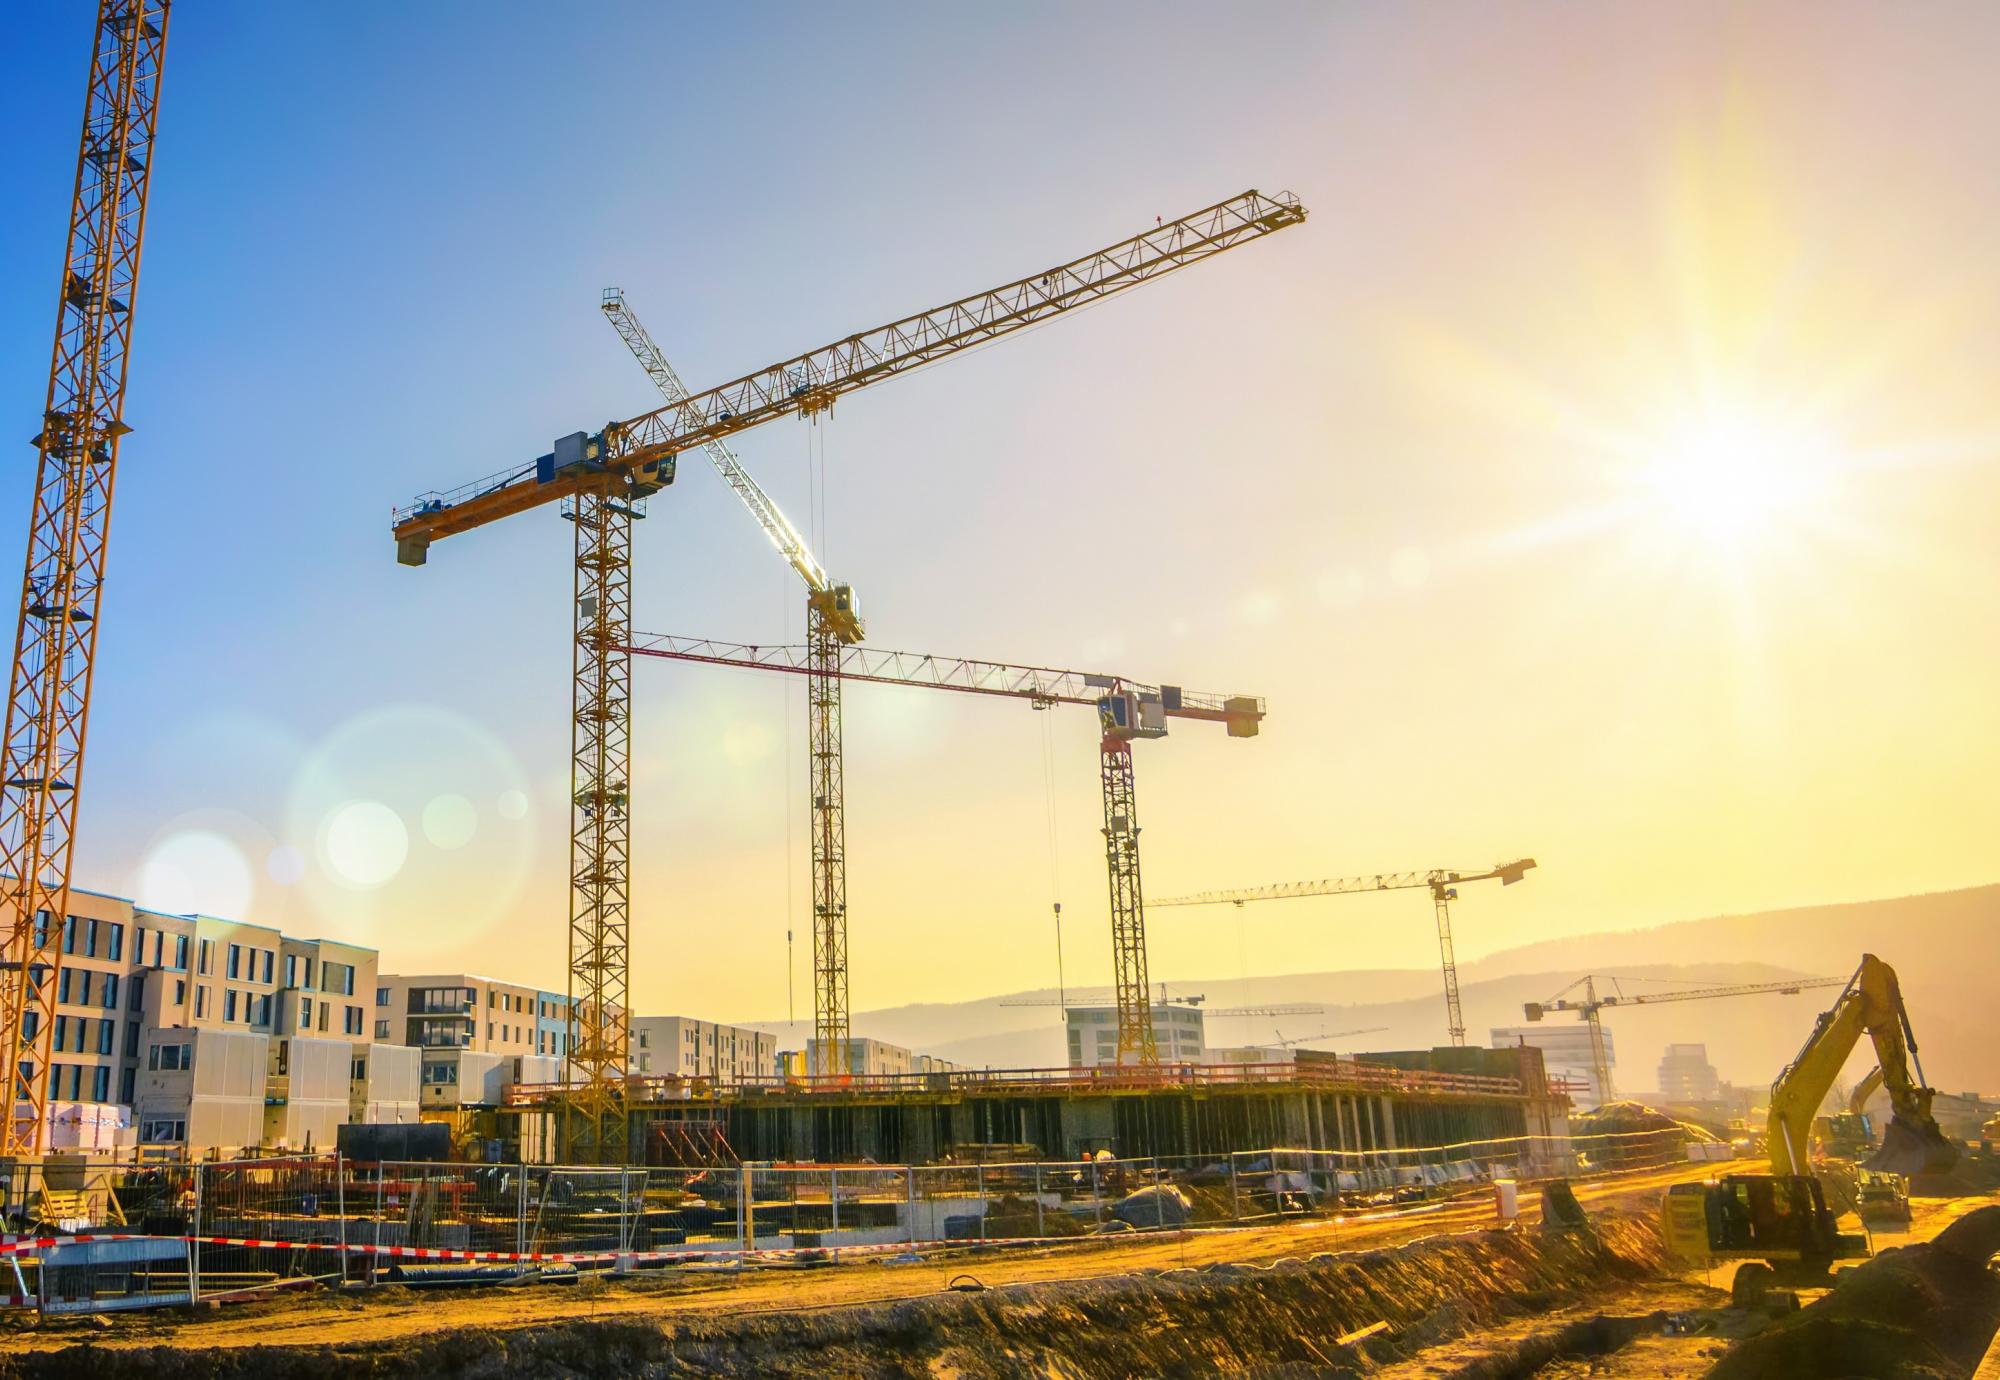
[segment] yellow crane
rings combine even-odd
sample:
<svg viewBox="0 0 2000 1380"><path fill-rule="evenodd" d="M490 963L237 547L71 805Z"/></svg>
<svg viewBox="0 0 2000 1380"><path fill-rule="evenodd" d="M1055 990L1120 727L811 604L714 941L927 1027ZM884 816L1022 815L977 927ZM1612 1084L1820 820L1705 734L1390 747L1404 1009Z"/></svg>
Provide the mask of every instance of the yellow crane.
<svg viewBox="0 0 2000 1380"><path fill-rule="evenodd" d="M1209 891L1154 900L1154 907L1206 905L1228 903L1240 907L1249 902L1407 889L1426 889L1432 896L1440 951L1448 1029L1453 1046L1463 1046L1466 1032L1463 1016L1449 909L1463 883L1492 880L1511 886L1537 865L1533 859L1521 859L1482 871L1435 869L1429 871L1375 874L1276 884L1233 890Z"/></svg>
<svg viewBox="0 0 2000 1380"><path fill-rule="evenodd" d="M1871 1039L1893 1112L1880 1149L1864 1165L1869 1170L1905 1175L1942 1172L1954 1166L1960 1152L1942 1133L1930 1112L1934 1091L1924 1085L1914 1035L1894 969L1873 954L1866 954L1832 1006L1817 1017L1812 1034L1772 1086L1768 1123L1766 1174L1730 1174L1713 1183L1676 1184L1663 1199L1662 1216L1668 1243L1679 1254L1698 1261L1742 1259L1732 1292L1748 1302L1770 1284L1820 1282L1836 1260L1867 1254L1866 1238L1840 1232L1808 1157L1814 1116L1862 1036Z"/></svg>
<svg viewBox="0 0 2000 1380"><path fill-rule="evenodd" d="M673 482L679 454L781 417L818 415L851 392L1015 333L1303 222L1307 213L1296 197L1252 190L1087 254L986 291L855 334L624 421L559 437L548 454L448 491L429 491L392 515L397 561L421 567L436 541L554 503L575 528L574 572L569 987L572 1033L568 1053L579 1084L562 1104L561 1149L572 1161L613 1162L631 1158L625 1091L628 1059L630 798L629 791L631 524L645 515L646 500ZM816 982L816 1026L845 1039L845 901L829 897L816 921L815 958L830 974Z"/></svg>
<svg viewBox="0 0 2000 1380"><path fill-rule="evenodd" d="M844 761L841 678L824 674L808 681L808 748L814 971L815 1041L812 1047L828 1063L809 1072L830 1073L848 1067L845 1053L850 1035L844 813ZM840 648L861 643L866 633L859 602L850 584L833 581L805 539L719 436L701 447L724 480L807 588L807 641L814 666L836 666ZM690 395L680 377L626 301L621 289L604 292L601 310L669 405L686 408Z"/></svg>
<svg viewBox="0 0 2000 1380"><path fill-rule="evenodd" d="M0 1118L0 1156L36 1155L45 1148L54 1026L102 591L108 557L108 528L121 440L129 430L122 417L169 12L169 0L101 0L97 10L48 387L37 436L37 470L4 731L0 733L0 926L6 945L0 964L0 1029L8 1054L9 1114Z"/></svg>
<svg viewBox="0 0 2000 1380"><path fill-rule="evenodd" d="M1255 737L1266 711L1260 697L1196 692L1177 686L1143 684L1121 676L853 646L840 647L832 668L816 660L813 647L729 643L669 635L639 635L629 650L636 654L672 660L803 675L817 681L828 677L1017 699L1040 711L1059 705L1087 706L1097 710L1101 796L1111 917L1120 1063L1154 1064L1158 1057L1152 1018L1132 743L1166 737L1170 720L1220 723L1230 737Z"/></svg>
<svg viewBox="0 0 2000 1380"><path fill-rule="evenodd" d="M1629 993L1615 991L1599 996L1597 988L1598 981L1616 985L1623 979L1591 975L1579 979L1545 1001L1525 1004L1524 1013L1529 1022L1539 1022L1547 1012L1576 1011L1587 1024L1591 1048L1592 1072L1600 1105L1614 1100L1615 1095L1600 1013L1605 1008L1710 999L1767 993L1796 995L1806 989L1842 986L1842 978L1823 977L1750 984L1724 985L1650 993ZM1580 987L1583 991L1578 997L1568 995Z"/></svg>

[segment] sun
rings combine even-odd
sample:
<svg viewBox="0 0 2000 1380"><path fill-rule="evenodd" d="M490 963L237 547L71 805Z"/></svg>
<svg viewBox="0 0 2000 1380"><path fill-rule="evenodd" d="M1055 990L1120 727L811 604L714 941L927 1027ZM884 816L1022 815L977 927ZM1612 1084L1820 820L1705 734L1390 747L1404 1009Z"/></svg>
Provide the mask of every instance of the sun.
<svg viewBox="0 0 2000 1380"><path fill-rule="evenodd" d="M1769 538L1796 522L1813 503L1826 465L1833 460L1826 447L1797 428L1749 413L1734 412L1704 417L1673 432L1648 455L1639 472L1642 506L1657 528L1712 546L1739 549Z"/></svg>

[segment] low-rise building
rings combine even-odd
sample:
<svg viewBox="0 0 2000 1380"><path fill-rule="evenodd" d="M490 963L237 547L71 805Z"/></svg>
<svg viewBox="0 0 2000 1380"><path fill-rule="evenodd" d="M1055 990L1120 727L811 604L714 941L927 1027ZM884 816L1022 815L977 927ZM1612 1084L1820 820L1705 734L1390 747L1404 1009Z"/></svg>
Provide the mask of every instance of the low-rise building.
<svg viewBox="0 0 2000 1380"><path fill-rule="evenodd" d="M265 1145L264 1107L289 1108L284 1092L272 1093L273 1041L316 1040L348 1049L367 1040L365 996L376 980L377 955L371 949L332 941L291 938L268 926L207 916L167 914L103 893L74 889L58 943L62 954L50 1040L50 1101L128 1106L140 1146L169 1153ZM275 1123L280 1135L290 1134L288 1112ZM176 1053L157 1056L153 1050L170 1045Z"/></svg>
<svg viewBox="0 0 2000 1380"><path fill-rule="evenodd" d="M680 1016L633 1017L629 1022L628 1073L646 1076L664 1075L709 1078L723 1084L778 1076L777 1037L766 1032Z"/></svg>
<svg viewBox="0 0 2000 1380"><path fill-rule="evenodd" d="M829 1052L822 1041L815 1039L808 1043L806 1062L809 1072L816 1075L889 1076L908 1075L916 1071L914 1052L904 1047L865 1037L852 1037L847 1040L845 1050Z"/></svg>
<svg viewBox="0 0 2000 1380"><path fill-rule="evenodd" d="M378 1040L428 1050L464 1049L493 1054L563 1057L568 1049L568 998L561 994L472 973L417 975L382 974L374 985L373 1036Z"/></svg>

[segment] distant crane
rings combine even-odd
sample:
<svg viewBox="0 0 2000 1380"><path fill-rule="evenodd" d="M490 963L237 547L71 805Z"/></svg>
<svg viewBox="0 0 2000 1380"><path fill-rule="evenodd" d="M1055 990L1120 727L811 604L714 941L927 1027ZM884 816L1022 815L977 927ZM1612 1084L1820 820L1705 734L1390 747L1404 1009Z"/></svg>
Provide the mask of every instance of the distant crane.
<svg viewBox="0 0 2000 1380"><path fill-rule="evenodd" d="M1327 1011L1323 1005L1306 1003L1290 1003L1270 1005L1252 1005L1224 1008L1205 1008L1205 1015L1213 1017L1234 1017L1320 1015ZM998 1004L1004 1007L1061 1007L1068 1009L1100 1007L1109 1003L1108 994L1072 994L1067 998L1027 998L1003 1000ZM1193 1009L1201 1009L1206 997L1200 995L1168 996L1162 995L1158 1000L1157 1005L1183 1005Z"/></svg>
<svg viewBox="0 0 2000 1380"><path fill-rule="evenodd" d="M1094 707L1099 719L1100 777L1114 950L1119 1062L1157 1063L1158 1057L1152 1026L1140 867L1132 742L1166 737L1168 719L1222 723L1230 737L1256 737L1266 709L1261 697L1190 692L1177 686L1143 684L1125 677L852 646L842 647L834 670L814 660L811 647L727 643L666 635L636 635L629 652L672 660L867 682L911 686L1024 700L1038 710L1065 704Z"/></svg>
<svg viewBox="0 0 2000 1380"><path fill-rule="evenodd" d="M1622 979L1588 975L1573 982L1544 1002L1524 1004L1525 1019L1538 1023L1548 1011L1577 1011L1588 1026L1593 1074L1600 1104L1612 1102L1614 1093L1600 1015L1602 1008L1613 1006L1631 1006L1768 993L1796 995L1807 989L1846 986L1847 978L1821 977L1766 983L1726 985L1662 992L1629 994L1618 991L1599 997L1597 982L1616 984ZM1582 996L1573 998L1567 995L1582 987Z"/></svg>
<svg viewBox="0 0 2000 1380"><path fill-rule="evenodd" d="M1389 1027L1370 1027L1328 1032L1324 1031L1317 1034L1291 1037L1280 1037L1272 1042L1273 1048L1291 1048L1313 1042L1383 1032Z"/></svg>
<svg viewBox="0 0 2000 1380"><path fill-rule="evenodd" d="M844 762L841 681L836 675L810 680L807 701L812 905L814 943L815 1065L808 1072L829 1073L848 1067L846 1048L850 1033L844 816ZM837 665L838 647L862 642L866 630L852 586L832 579L800 533L719 436L702 444L712 463L807 588L807 637L813 663L826 666ZM688 389L617 288L604 291L601 310L669 405L690 407Z"/></svg>
<svg viewBox="0 0 2000 1380"><path fill-rule="evenodd" d="M571 740L570 1058L580 1080L561 1102L560 1152L574 1162L621 1162L631 1157L626 1090L629 1037L630 677L631 523L645 515L646 500L672 483L679 453L781 417L819 415L851 392L1001 338L1302 222L1307 213L1295 196L1251 191L1028 277L858 333L625 421L559 437L546 455L450 490L426 492L391 516L398 563L421 567L435 541L556 502L575 531ZM846 1040L844 900L816 896L815 966L828 974L816 986L816 1027L822 1039ZM818 818L822 827L839 827L838 805Z"/></svg>
<svg viewBox="0 0 2000 1380"><path fill-rule="evenodd" d="M1277 884L1236 890L1210 891L1154 900L1155 907L1201 905L1228 903L1241 907L1247 902L1406 889L1427 889L1433 897L1450 1037L1456 1047L1466 1043L1449 909L1462 883L1497 879L1507 886L1522 880L1527 871L1536 867L1535 861L1527 857L1480 872L1437 869L1425 872L1390 873Z"/></svg>

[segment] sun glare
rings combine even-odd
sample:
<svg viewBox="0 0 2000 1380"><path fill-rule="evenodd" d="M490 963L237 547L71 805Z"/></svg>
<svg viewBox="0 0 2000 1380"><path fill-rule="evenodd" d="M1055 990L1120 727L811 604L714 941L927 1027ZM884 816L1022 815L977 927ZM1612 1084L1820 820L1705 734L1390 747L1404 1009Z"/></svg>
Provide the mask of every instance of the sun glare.
<svg viewBox="0 0 2000 1380"><path fill-rule="evenodd" d="M1782 427L1753 418L1734 416L1704 420L1670 440L1651 457L1643 475L1644 488L1655 514L1669 526L1708 543L1738 548L1754 543L1794 517L1811 496L1818 448Z"/></svg>

